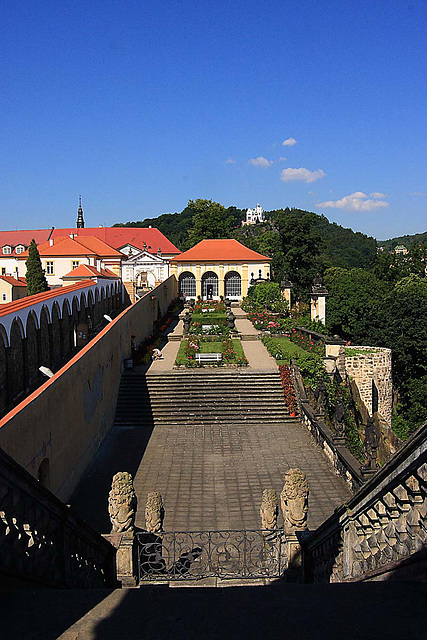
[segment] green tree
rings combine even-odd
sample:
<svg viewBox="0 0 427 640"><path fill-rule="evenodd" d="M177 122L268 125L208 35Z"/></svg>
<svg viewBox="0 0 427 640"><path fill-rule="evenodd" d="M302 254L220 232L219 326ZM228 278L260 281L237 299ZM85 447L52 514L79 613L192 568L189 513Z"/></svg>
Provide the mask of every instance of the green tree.
<svg viewBox="0 0 427 640"><path fill-rule="evenodd" d="M188 207L193 213L192 221L193 225L189 232L189 241L191 247L204 239L218 239L231 237L234 226L234 215L230 212L222 205L211 200L197 199L195 201L189 200Z"/></svg>
<svg viewBox="0 0 427 640"><path fill-rule="evenodd" d="M302 216L293 211L284 211L277 216L275 221L279 229L283 254L283 268L288 274L294 285L294 291L297 295L304 296L308 294L314 278L318 272L322 270L322 264L319 258L321 249L321 239L315 228L316 214L306 213Z"/></svg>
<svg viewBox="0 0 427 640"><path fill-rule="evenodd" d="M267 308L275 312L284 312L287 308L287 304L282 295L279 284L269 281L267 282L262 282L249 288L248 293L248 297L250 301L260 308Z"/></svg>
<svg viewBox="0 0 427 640"><path fill-rule="evenodd" d="M44 274L46 274L42 268L40 256L35 240L33 239L30 244L29 249L28 257L26 261L26 276L28 295L32 295L38 293L48 290L48 284Z"/></svg>
<svg viewBox="0 0 427 640"><path fill-rule="evenodd" d="M325 270L324 283L329 293L326 303L326 320L328 331L332 334L337 334L356 343L366 343L371 333L369 329L370 323L369 317L377 307L389 285L379 280L373 273L363 269L355 268L350 270L336 267Z"/></svg>

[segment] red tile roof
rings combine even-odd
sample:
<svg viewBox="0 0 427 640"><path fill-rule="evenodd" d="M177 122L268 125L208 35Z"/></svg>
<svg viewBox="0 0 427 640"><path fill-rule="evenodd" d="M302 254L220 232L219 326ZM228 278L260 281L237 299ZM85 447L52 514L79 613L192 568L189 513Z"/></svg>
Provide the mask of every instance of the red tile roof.
<svg viewBox="0 0 427 640"><path fill-rule="evenodd" d="M19 278L17 279L12 276L8 276L4 275L0 277L0 279L10 284L11 285L19 287L26 287L27 285L25 278Z"/></svg>
<svg viewBox="0 0 427 640"><path fill-rule="evenodd" d="M130 244L142 250L145 242L148 251L157 253L159 247L164 254L180 254L179 249L172 244L158 229L154 228L118 227L95 227L91 228L83 228L55 229L52 237L73 234L77 240L81 237L88 236L94 236L116 249L121 248L128 244Z"/></svg>
<svg viewBox="0 0 427 640"><path fill-rule="evenodd" d="M271 259L246 247L235 239L208 239L203 240L193 247L185 252L171 259L171 262L237 262L263 262L270 261Z"/></svg>
<svg viewBox="0 0 427 640"><path fill-rule="evenodd" d="M31 306L63 294L68 293L91 286L94 284L92 280L86 280L64 287L59 287L55 289L41 293L28 296L19 300L1 305L0 306L0 317L16 312L29 306Z"/></svg>
<svg viewBox="0 0 427 640"><path fill-rule="evenodd" d="M3 255L8 256L23 255L21 254L16 254L15 247L21 244L25 247L28 247L33 239L39 244L44 242L48 239L51 229L43 229L39 230L26 230L0 231L0 247L3 247L7 245L11 246L13 249L11 254L1 254Z"/></svg>
<svg viewBox="0 0 427 640"><path fill-rule="evenodd" d="M103 258L108 257L112 257L123 258L123 254L117 251L110 246L95 237L89 237L73 239L68 236L58 236L38 245L38 250L41 257L51 257L98 256ZM20 260L28 258L28 250L19 255Z"/></svg>
<svg viewBox="0 0 427 640"><path fill-rule="evenodd" d="M118 276L108 269L103 269L97 270L94 266L88 265L80 265L80 266L71 271L63 276L61 278L82 278L95 277L106 278L110 279L113 278L118 279Z"/></svg>

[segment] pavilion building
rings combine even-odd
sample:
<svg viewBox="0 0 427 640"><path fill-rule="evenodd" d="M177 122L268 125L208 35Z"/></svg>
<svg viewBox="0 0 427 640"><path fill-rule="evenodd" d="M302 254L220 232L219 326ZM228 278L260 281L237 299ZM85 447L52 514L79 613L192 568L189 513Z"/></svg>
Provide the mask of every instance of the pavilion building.
<svg viewBox="0 0 427 640"><path fill-rule="evenodd" d="M250 281L256 279L268 279L270 275L270 258L248 248L236 240L232 239L207 239L200 242L190 249L170 260L170 274L175 275L179 283L180 291L188 298L195 298L200 295L204 299L218 300L220 296L233 300L241 300L247 293Z"/></svg>

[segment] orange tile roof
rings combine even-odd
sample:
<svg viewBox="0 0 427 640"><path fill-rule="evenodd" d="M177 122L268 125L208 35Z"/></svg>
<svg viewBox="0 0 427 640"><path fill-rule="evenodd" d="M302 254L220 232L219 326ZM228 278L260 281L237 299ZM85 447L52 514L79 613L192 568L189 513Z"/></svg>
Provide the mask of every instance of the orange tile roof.
<svg viewBox="0 0 427 640"><path fill-rule="evenodd" d="M80 236L74 239L76 242L93 251L100 257L117 257L122 258L125 256L108 244L101 240L95 236Z"/></svg>
<svg viewBox="0 0 427 640"><path fill-rule="evenodd" d="M62 275L62 279L67 278L72 278L74 277L79 278L96 277L107 278L109 279L114 278L119 279L119 276L118 276L108 269L103 269L97 270L94 266L88 265L80 265L80 266L71 271L63 276Z"/></svg>
<svg viewBox="0 0 427 640"><path fill-rule="evenodd" d="M13 249L11 254L2 254L8 256L23 255L21 254L16 254L15 247L22 244L24 247L28 247L33 239L39 244L48 240L51 229L40 229L38 230L24 230L0 231L0 247L8 245L12 247Z"/></svg>
<svg viewBox="0 0 427 640"><path fill-rule="evenodd" d="M70 293L77 290L94 285L93 281L86 280L64 287L59 287L55 289L26 297L16 301L0 305L0 317L1 317L47 300L66 293Z"/></svg>
<svg viewBox="0 0 427 640"><path fill-rule="evenodd" d="M92 277L102 277L102 274L94 266L88 265L80 265L80 266L72 270L63 276L61 278L77 277L75 278Z"/></svg>
<svg viewBox="0 0 427 640"><path fill-rule="evenodd" d="M171 262L239 262L254 262L252 261L263 262L270 261L271 259L246 247L235 239L207 239L201 241L196 245L178 256L171 259Z"/></svg>
<svg viewBox="0 0 427 640"><path fill-rule="evenodd" d="M25 278L19 278L17 279L12 276L8 276L4 275L0 277L0 279L14 286L26 287L27 285Z"/></svg>
<svg viewBox="0 0 427 640"><path fill-rule="evenodd" d="M171 242L156 228L128 227L90 227L84 228L55 229L53 233L54 239L58 236L73 234L78 241L80 237L89 236L94 236L116 249L124 247L125 245L130 244L142 250L145 242L147 249L150 253L157 253L159 247L164 254L180 254L179 249Z"/></svg>

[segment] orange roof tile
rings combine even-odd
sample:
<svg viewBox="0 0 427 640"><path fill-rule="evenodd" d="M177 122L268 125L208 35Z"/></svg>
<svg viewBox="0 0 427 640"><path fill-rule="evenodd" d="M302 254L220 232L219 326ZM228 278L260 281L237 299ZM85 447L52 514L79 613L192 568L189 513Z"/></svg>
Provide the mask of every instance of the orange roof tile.
<svg viewBox="0 0 427 640"><path fill-rule="evenodd" d="M88 265L80 265L80 266L72 270L63 276L62 275L62 279L72 277L80 278L95 277L102 277L102 274L94 266Z"/></svg>
<svg viewBox="0 0 427 640"><path fill-rule="evenodd" d="M103 257L117 257L122 258L125 256L108 244L101 240L95 236L80 236L74 239L75 241L87 248L95 252L98 256Z"/></svg>
<svg viewBox="0 0 427 640"><path fill-rule="evenodd" d="M130 244L142 250L145 242L148 251L152 253L157 253L159 247L164 254L180 254L179 249L171 242L156 228L128 227L90 227L84 228L54 229L53 237L72 234L78 239L85 236L94 236L116 249L118 249L128 244Z"/></svg>
<svg viewBox="0 0 427 640"><path fill-rule="evenodd" d="M0 277L0 279L14 286L26 287L27 285L25 278L19 278L17 279L12 276L8 276L4 275Z"/></svg>
<svg viewBox="0 0 427 640"><path fill-rule="evenodd" d="M16 301L0 305L0 317L4 316L17 311L60 295L91 286L94 284L91 280L86 280L64 287L59 287L55 289L26 297Z"/></svg>
<svg viewBox="0 0 427 640"><path fill-rule="evenodd" d="M254 262L252 261L263 262L270 261L271 259L246 247L235 239L207 239L201 241L196 245L178 256L171 259L171 262L239 262Z"/></svg>

